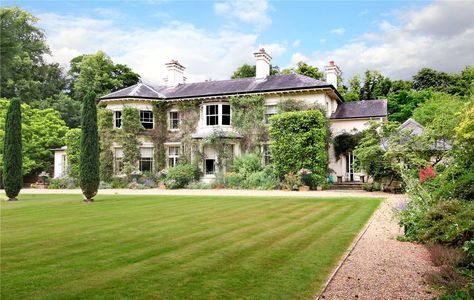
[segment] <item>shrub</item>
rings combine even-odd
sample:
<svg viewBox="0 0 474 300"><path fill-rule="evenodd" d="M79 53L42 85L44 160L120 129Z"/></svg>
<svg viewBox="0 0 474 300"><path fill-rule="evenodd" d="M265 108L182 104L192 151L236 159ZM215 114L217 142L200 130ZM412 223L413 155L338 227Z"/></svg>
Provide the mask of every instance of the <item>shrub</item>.
<svg viewBox="0 0 474 300"><path fill-rule="evenodd" d="M9 200L15 200L19 193L23 185L22 164L22 137L21 114L20 100L15 98L10 101L6 117L3 156L3 181L5 192Z"/></svg>
<svg viewBox="0 0 474 300"><path fill-rule="evenodd" d="M112 188L112 184L109 182L100 181L99 185L99 189L110 189Z"/></svg>
<svg viewBox="0 0 474 300"><path fill-rule="evenodd" d="M198 167L194 165L190 164L182 164L168 169L165 181L165 186L170 189L174 189L183 188L191 182L191 181L199 179L201 173Z"/></svg>
<svg viewBox="0 0 474 300"><path fill-rule="evenodd" d="M300 186L302 186L301 178L297 175L293 173L289 173L284 176L284 179L282 185L284 189L291 190L298 190Z"/></svg>
<svg viewBox="0 0 474 300"><path fill-rule="evenodd" d="M441 199L461 199L470 200L474 199L474 171L468 171L464 174L463 174L455 180L446 180L440 184L440 186L434 193L434 197Z"/></svg>
<svg viewBox="0 0 474 300"><path fill-rule="evenodd" d="M233 172L229 172L225 174L225 183L227 187L232 188L239 188L241 184L241 183L244 179L240 174Z"/></svg>
<svg viewBox="0 0 474 300"><path fill-rule="evenodd" d="M115 189L120 188L127 188L129 184L127 178L123 177L113 177L111 181L111 187Z"/></svg>
<svg viewBox="0 0 474 300"><path fill-rule="evenodd" d="M77 181L79 181L80 165L81 140L81 128L75 128L70 130L66 133L65 137L67 149L66 148L67 166L67 175L73 178Z"/></svg>
<svg viewBox="0 0 474 300"><path fill-rule="evenodd" d="M240 175L242 177L247 177L251 174L262 170L263 168L261 156L253 153L254 154L248 154L238 157L235 158L233 163L233 167L234 171Z"/></svg>
<svg viewBox="0 0 474 300"><path fill-rule="evenodd" d="M435 242L460 247L467 241L474 238L474 203L468 203L463 201L453 200L449 200L445 201L441 201L431 208L420 222L421 229L419 233L419 240L426 242Z"/></svg>
<svg viewBox="0 0 474 300"><path fill-rule="evenodd" d="M247 189L260 189L265 190L274 189L279 186L279 181L277 177L273 173L272 175L267 167L265 170L253 173L249 175L246 179L241 182L241 187Z"/></svg>
<svg viewBox="0 0 474 300"><path fill-rule="evenodd" d="M328 122L325 116L318 110L309 110L311 111L293 112L289 112L275 115L270 118L270 126L269 131L271 142L270 146L271 150L273 163L279 175L280 176L291 173L295 173L304 168L308 169L312 171L315 185L324 185L328 166L328 155L327 151L328 141Z"/></svg>
<svg viewBox="0 0 474 300"><path fill-rule="evenodd" d="M63 177L61 178L54 178L50 179L48 188L51 189L69 189L76 188L77 186L77 184L74 178L70 177Z"/></svg>

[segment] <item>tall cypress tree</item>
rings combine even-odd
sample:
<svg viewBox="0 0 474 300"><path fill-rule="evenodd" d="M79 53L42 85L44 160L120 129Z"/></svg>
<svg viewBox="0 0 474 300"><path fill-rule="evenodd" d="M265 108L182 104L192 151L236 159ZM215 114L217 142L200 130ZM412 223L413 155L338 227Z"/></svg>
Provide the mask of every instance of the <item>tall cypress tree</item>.
<svg viewBox="0 0 474 300"><path fill-rule="evenodd" d="M99 174L99 141L97 119L96 96L94 92L90 92L84 97L82 111L81 132L82 130L81 141L80 168L80 185L87 202L92 202L94 197L97 193L100 179Z"/></svg>
<svg viewBox="0 0 474 300"><path fill-rule="evenodd" d="M21 109L20 100L14 98L10 103L7 113L6 118L5 128L3 166L3 181L6 194L10 201L15 201L23 185L22 168L22 146L21 123Z"/></svg>

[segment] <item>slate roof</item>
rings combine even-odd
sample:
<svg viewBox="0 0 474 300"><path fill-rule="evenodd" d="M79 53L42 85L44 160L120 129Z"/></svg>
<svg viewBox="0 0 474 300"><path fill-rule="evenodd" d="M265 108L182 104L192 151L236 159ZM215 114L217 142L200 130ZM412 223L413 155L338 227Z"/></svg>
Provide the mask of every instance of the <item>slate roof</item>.
<svg viewBox="0 0 474 300"><path fill-rule="evenodd" d="M275 91L281 91L316 88L332 88L337 95L342 98L332 85L320 80L297 74L289 74L287 75L277 75L269 76L264 80L256 80L255 77L230 80L200 82L196 83L181 84L175 87L158 87L154 88L148 85L141 83L112 93L102 97L101 100L105 99L136 98L161 99L177 99L194 98L231 95Z"/></svg>
<svg viewBox="0 0 474 300"><path fill-rule="evenodd" d="M387 102L386 98L381 100L363 100L359 101L347 102L339 104L335 112L331 115L331 119L361 118L374 117L385 117L388 115L387 106Z"/></svg>

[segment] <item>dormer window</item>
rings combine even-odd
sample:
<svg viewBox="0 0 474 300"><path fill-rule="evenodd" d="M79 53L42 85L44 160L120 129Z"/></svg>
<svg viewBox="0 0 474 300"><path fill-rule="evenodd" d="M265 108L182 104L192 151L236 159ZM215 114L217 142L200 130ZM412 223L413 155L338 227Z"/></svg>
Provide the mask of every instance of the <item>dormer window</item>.
<svg viewBox="0 0 474 300"><path fill-rule="evenodd" d="M153 115L152 111L146 110L141 110L140 113L140 121L142 126L146 129L153 129Z"/></svg>
<svg viewBox="0 0 474 300"><path fill-rule="evenodd" d="M226 104L210 104L205 106L205 121L206 126L213 126L222 125L229 126L231 123L231 110L230 105Z"/></svg>

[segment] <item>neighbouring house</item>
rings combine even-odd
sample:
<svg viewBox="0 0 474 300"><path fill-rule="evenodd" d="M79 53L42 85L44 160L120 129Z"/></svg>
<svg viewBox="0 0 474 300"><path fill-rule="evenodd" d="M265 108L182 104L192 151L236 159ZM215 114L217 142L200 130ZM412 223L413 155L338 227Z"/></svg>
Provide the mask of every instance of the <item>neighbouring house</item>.
<svg viewBox="0 0 474 300"><path fill-rule="evenodd" d="M185 83L184 68L176 59L166 64L168 75L166 79L166 86L155 87L141 83L113 92L100 98L99 105L113 112L113 126L119 130L122 125L122 111L125 106L140 109L140 121L146 131L152 131L156 125L154 118L154 103L165 102L169 103L166 115L168 132L160 147L164 145L166 152L165 167L173 167L180 161L180 157L190 151L186 148L190 139L198 143L218 129L229 136L231 149L233 156L242 155L244 151L241 146L240 137L232 125L232 110L228 100L233 96L260 95L265 99L265 118L278 113L277 104L284 99L291 99L324 108L329 121L333 137L346 132L362 131L370 126L370 121L383 122L387 120L387 100L371 100L345 103L343 98L336 89L340 70L332 61L325 67L326 81L318 80L298 74L270 75L271 56L261 49L254 54L256 61L256 76L251 78L191 83ZM333 175L344 181L359 181L361 173L357 173L353 168L354 156L350 153L336 160L332 145L329 150L330 163L329 168L333 171ZM212 146L201 143L198 147L202 155L193 158L201 168L204 174L202 180L209 182L215 179L217 153ZM157 144L144 135L139 137L141 145L141 158L137 166L141 171L156 171L156 157L155 153ZM180 110L181 103L197 103L198 111L195 124L192 125L192 133L186 137L186 146L184 142L183 128L188 116ZM122 163L124 152L121 144L117 141L113 143L114 175L120 175L123 167ZM267 163L272 161L268 143L262 143L261 148L262 162ZM55 170L55 175L63 174L63 170ZM60 163L54 163L58 168L65 165ZM63 159L58 153L54 159Z"/></svg>

